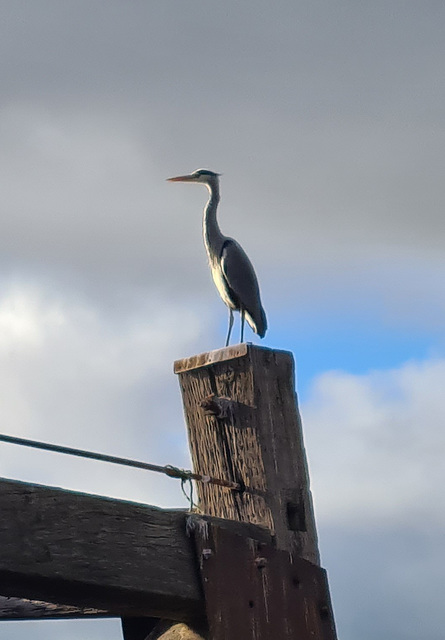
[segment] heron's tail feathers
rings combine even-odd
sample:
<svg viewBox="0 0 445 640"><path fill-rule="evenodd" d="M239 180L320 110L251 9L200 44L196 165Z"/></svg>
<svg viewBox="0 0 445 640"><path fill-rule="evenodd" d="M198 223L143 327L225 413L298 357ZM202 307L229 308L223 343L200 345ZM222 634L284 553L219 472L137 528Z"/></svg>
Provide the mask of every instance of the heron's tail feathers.
<svg viewBox="0 0 445 640"><path fill-rule="evenodd" d="M265 336L267 329L267 320L266 315L264 310L261 305L254 315L245 310L245 317L252 330L262 338Z"/></svg>

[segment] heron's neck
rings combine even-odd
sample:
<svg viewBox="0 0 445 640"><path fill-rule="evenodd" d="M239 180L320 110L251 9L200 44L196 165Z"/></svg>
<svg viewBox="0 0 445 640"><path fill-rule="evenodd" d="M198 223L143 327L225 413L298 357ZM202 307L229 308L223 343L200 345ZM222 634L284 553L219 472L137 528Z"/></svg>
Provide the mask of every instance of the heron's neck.
<svg viewBox="0 0 445 640"><path fill-rule="evenodd" d="M219 257L224 243L225 238L221 232L217 220L217 209L220 199L218 183L216 181L207 185L210 195L209 199L204 210L203 223L203 231L204 241L208 255L211 261L214 257Z"/></svg>

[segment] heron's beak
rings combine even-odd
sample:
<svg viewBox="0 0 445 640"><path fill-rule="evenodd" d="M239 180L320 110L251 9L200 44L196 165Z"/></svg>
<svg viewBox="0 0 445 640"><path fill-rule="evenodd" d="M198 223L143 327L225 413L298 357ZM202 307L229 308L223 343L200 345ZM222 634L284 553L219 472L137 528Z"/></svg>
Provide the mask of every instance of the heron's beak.
<svg viewBox="0 0 445 640"><path fill-rule="evenodd" d="M183 181L181 182L195 181L195 179L196 179L194 175L190 174L191 175L186 175L169 178L166 180L172 182L176 182Z"/></svg>

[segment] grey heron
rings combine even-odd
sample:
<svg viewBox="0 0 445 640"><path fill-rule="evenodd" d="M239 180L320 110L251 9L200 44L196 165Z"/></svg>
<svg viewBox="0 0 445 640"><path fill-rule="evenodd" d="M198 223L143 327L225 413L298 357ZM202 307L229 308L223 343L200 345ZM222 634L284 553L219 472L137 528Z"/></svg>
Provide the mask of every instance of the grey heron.
<svg viewBox="0 0 445 640"><path fill-rule="evenodd" d="M233 310L239 311L241 318L241 343L244 336L244 320L246 319L253 331L263 338L267 329L267 320L261 301L258 282L253 266L244 250L237 241L222 234L217 221L217 208L220 200L219 181L219 174L205 169L199 169L190 174L169 178L169 182L194 182L204 184L209 191L210 196L204 210L203 221L203 237L213 279L220 296L229 309L229 322L226 346L228 346L234 321Z"/></svg>

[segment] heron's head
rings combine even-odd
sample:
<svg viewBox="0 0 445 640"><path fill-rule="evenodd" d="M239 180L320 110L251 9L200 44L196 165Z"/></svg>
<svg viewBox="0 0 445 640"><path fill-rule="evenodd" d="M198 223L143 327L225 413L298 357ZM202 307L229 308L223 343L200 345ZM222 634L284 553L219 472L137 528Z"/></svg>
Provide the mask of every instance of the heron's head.
<svg viewBox="0 0 445 640"><path fill-rule="evenodd" d="M188 175L183 175L175 177L169 178L168 181L173 182L193 182L202 183L208 185L218 183L218 179L220 174L214 172L206 169L199 169Z"/></svg>

